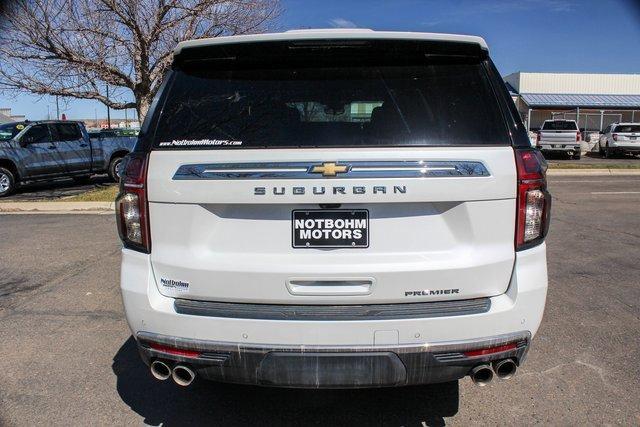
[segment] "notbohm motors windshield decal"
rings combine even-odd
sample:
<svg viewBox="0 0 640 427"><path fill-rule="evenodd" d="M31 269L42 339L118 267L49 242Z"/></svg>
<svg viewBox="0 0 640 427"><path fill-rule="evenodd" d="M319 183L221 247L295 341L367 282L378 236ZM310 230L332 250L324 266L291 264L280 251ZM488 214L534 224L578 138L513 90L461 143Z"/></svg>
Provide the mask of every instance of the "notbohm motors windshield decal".
<svg viewBox="0 0 640 427"><path fill-rule="evenodd" d="M161 142L160 141L159 146L163 147L170 146L215 146L241 146L243 142L242 141L230 140L206 139L201 139L199 140L176 140Z"/></svg>

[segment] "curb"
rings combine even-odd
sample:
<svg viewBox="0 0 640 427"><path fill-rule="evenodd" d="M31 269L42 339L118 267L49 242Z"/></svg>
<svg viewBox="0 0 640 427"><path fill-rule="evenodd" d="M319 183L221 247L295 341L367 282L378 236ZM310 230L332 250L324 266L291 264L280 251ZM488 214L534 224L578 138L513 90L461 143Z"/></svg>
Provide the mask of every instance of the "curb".
<svg viewBox="0 0 640 427"><path fill-rule="evenodd" d="M115 202L45 202L0 202L0 214L18 214L22 213L45 214L110 214L114 212L115 206Z"/></svg>
<svg viewBox="0 0 640 427"><path fill-rule="evenodd" d="M577 176L581 175L598 176L613 176L636 175L640 175L640 169L547 169L547 176Z"/></svg>

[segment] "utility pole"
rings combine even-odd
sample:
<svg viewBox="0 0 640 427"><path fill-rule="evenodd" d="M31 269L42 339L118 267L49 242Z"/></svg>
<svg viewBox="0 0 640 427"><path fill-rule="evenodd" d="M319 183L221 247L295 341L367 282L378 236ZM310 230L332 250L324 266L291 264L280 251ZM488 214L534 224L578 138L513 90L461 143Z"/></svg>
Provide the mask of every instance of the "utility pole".
<svg viewBox="0 0 640 427"><path fill-rule="evenodd" d="M125 128L129 128L127 114L127 110L125 107L124 111L125 115Z"/></svg>
<svg viewBox="0 0 640 427"><path fill-rule="evenodd" d="M111 129L110 113L110 109L108 105L107 106L107 119L108 129ZM106 86L106 92L107 102L109 99L109 88L107 84Z"/></svg>
<svg viewBox="0 0 640 427"><path fill-rule="evenodd" d="M56 119L59 120L60 118L59 106L58 95L55 96L56 102Z"/></svg>

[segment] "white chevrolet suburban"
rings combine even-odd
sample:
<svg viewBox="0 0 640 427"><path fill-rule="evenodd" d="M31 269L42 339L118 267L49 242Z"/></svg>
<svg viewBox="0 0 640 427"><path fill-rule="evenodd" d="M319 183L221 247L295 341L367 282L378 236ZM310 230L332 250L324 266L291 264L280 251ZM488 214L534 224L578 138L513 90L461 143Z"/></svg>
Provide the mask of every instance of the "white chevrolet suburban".
<svg viewBox="0 0 640 427"><path fill-rule="evenodd" d="M126 161L117 202L117 221L122 243L121 287L126 315L141 355L154 377L187 386L197 377L219 381L274 386L320 388L400 386L457 380L468 375L478 384L512 376L525 357L543 316L547 287L545 238L549 223L550 197L545 185L546 164L539 152L531 147L524 126L489 55L485 40L471 36L355 30L311 30L188 41L177 45L172 67L146 118L136 148Z"/></svg>

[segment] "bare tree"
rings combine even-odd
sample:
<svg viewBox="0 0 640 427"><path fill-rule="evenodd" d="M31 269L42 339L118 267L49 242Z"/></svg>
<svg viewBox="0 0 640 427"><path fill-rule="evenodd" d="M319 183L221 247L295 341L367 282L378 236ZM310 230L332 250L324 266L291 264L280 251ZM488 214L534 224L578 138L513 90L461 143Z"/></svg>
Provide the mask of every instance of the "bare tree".
<svg viewBox="0 0 640 427"><path fill-rule="evenodd" d="M136 108L140 119L144 118L155 93L171 63L173 49L178 42L190 39L262 32L275 22L280 12L279 0L17 0L6 5L5 16L0 21L0 91L27 91L37 94L97 100L114 109ZM111 89L110 96L106 96L106 86ZM134 102L126 102L133 97Z"/></svg>

